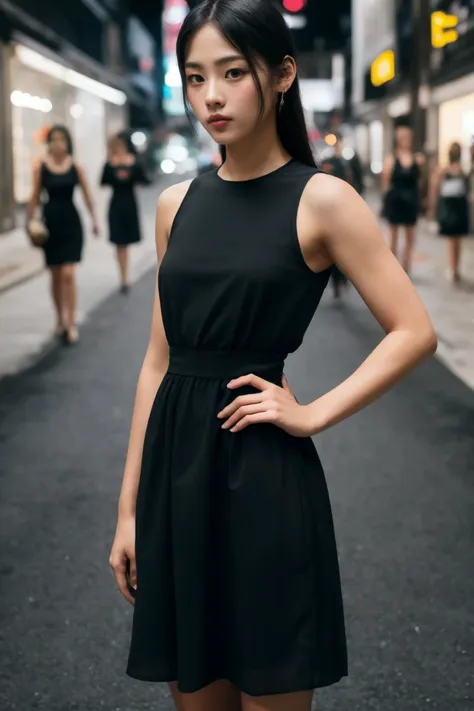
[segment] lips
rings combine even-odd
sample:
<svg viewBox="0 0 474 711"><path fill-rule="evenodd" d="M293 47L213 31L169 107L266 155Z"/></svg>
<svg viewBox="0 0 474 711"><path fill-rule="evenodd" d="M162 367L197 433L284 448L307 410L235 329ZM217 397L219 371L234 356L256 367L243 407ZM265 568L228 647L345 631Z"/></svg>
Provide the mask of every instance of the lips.
<svg viewBox="0 0 474 711"><path fill-rule="evenodd" d="M229 118L221 115L213 115L208 119L208 123L216 127L221 127L227 125L227 124L230 120Z"/></svg>

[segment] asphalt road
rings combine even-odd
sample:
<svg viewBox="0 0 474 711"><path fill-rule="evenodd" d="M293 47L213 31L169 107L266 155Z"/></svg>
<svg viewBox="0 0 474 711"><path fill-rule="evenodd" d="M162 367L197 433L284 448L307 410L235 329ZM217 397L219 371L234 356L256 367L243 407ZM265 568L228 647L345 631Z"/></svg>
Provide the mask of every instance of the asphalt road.
<svg viewBox="0 0 474 711"><path fill-rule="evenodd" d="M56 349L29 371L0 383L0 622L0 709L64 711L172 711L167 686L135 682L124 675L132 611L116 590L108 565L135 386L148 335L154 275L150 273L135 286L129 298L115 295L102 305L82 331L82 343L74 349ZM421 711L425 709L468 711L474 708L474 395L433 358L372 407L316 438L332 497L342 571L349 649L350 677L318 693L318 707L327 711ZM308 402L350 374L378 341L382 332L354 292L337 308L327 294L299 352L290 358L285 372L300 402Z"/></svg>

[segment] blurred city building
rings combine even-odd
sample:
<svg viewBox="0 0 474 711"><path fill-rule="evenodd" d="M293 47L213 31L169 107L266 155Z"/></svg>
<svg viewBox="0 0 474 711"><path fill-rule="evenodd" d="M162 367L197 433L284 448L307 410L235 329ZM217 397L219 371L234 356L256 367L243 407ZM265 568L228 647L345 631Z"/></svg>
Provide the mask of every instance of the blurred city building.
<svg viewBox="0 0 474 711"><path fill-rule="evenodd" d="M0 232L8 230L22 221L17 219L18 207L24 205L31 193L32 163L44 150L44 139L49 127L56 123L64 124L70 129L79 158L91 180L95 181L106 153L107 136L123 128L152 129L155 123L160 99L156 77L157 58L161 53L155 38L138 16L131 12L135 3L130 0L67 0L67 7L51 0L0 0L0 207ZM157 12L156 36L161 36Z"/></svg>
<svg viewBox="0 0 474 711"><path fill-rule="evenodd" d="M383 154L392 150L394 130L397 123L412 124L416 130L417 148L424 151L430 164L446 160L448 146L453 141L460 141L463 147L463 161L466 171L471 168L470 147L474 139L474 0L363 0L352 0L352 111L355 123L356 146L360 155L375 175L381 171Z"/></svg>

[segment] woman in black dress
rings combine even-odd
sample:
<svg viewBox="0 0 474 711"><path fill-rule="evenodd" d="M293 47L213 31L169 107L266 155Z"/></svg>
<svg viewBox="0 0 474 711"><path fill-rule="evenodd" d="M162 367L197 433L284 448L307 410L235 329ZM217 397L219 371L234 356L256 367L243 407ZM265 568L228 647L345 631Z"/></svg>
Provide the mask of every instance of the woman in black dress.
<svg viewBox="0 0 474 711"><path fill-rule="evenodd" d="M460 264L462 241L469 231L469 185L468 176L463 172L461 164L461 145L455 141L449 148L449 166L443 170L439 169L433 174L430 201L430 212L433 217L436 211L439 228L439 234L447 240L447 278L453 283L457 283L461 280L460 271Z"/></svg>
<svg viewBox="0 0 474 711"><path fill-rule="evenodd" d="M110 563L122 594L135 607L127 673L138 680L169 682L177 708L181 711L310 711L313 689L335 683L348 673L339 569L330 503L323 470L311 437L367 406L436 349L436 337L420 298L391 253L369 208L350 185L316 169L308 138L298 85L292 35L276 5L265 0L204 0L186 16L178 36L177 53L186 97L197 119L221 146L224 158L222 167L166 189L158 200L156 230L158 270L150 339L140 375ZM387 334L367 360L339 386L308 404L298 404L283 373L285 357L299 347L325 289L334 263L347 274Z"/></svg>
<svg viewBox="0 0 474 711"><path fill-rule="evenodd" d="M423 156L413 153L413 130L408 126L401 125L396 128L395 137L395 149L392 155L385 158L382 176L382 190L384 194L383 216L388 220L390 232L390 245L393 253L397 255L399 229L403 227L405 234L405 241L403 253L402 264L407 274L411 272L415 240L415 228L420 209L420 191L421 169L423 162Z"/></svg>
<svg viewBox="0 0 474 711"><path fill-rule="evenodd" d="M43 195L48 199L43 205L43 216L49 235L43 247L46 264L51 273L51 289L57 317L56 335L61 336L68 345L80 340L76 322L76 310L77 296L75 267L81 261L83 245L83 232L80 217L73 200L73 195L76 185L81 186L86 204L92 219L92 232L97 237L99 232L92 199L84 171L73 159L73 149L71 136L67 128L59 125L51 128L47 136L48 156L34 167L33 192L27 208L28 222L32 219Z"/></svg>
<svg viewBox="0 0 474 711"><path fill-rule="evenodd" d="M144 185L150 183L136 157L135 152L128 138L123 132L111 138L109 145L109 158L103 169L101 184L112 187L113 191L108 210L109 236L110 241L116 245L121 282L121 293L128 293L130 287L129 278L128 246L141 241L141 236L138 209L135 193L135 185L140 184Z"/></svg>

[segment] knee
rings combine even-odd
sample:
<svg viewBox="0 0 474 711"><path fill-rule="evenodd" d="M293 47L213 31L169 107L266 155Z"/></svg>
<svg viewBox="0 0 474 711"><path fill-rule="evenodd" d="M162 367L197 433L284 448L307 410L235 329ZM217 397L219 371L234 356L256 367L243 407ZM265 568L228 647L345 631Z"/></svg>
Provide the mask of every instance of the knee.
<svg viewBox="0 0 474 711"><path fill-rule="evenodd" d="M75 273L74 266L70 265L66 265L62 267L61 272L61 276L64 283L71 284L74 280Z"/></svg>

